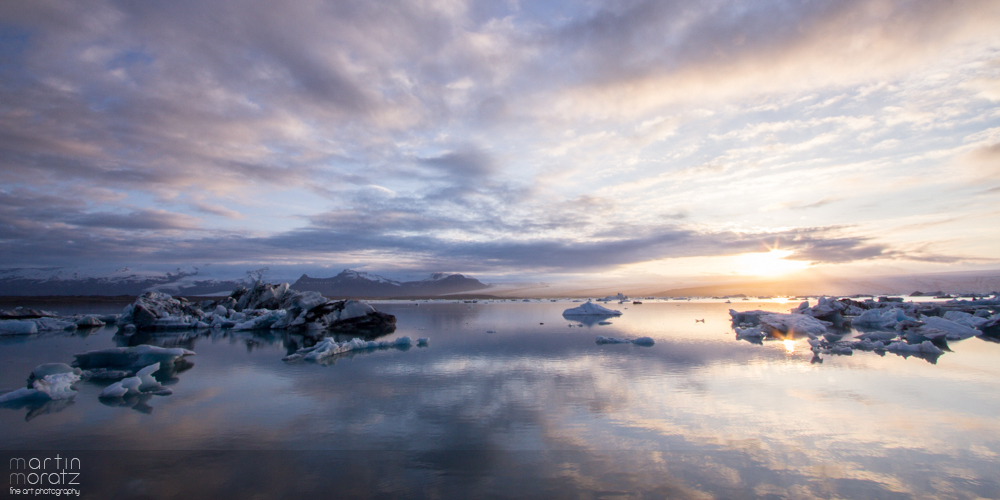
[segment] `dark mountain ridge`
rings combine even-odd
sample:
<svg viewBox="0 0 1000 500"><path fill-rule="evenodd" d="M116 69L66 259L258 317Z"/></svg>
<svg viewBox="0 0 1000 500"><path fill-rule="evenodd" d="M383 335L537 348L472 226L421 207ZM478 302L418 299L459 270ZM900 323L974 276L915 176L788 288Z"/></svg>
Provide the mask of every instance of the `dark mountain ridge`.
<svg viewBox="0 0 1000 500"><path fill-rule="evenodd" d="M328 297L335 298L341 297L362 298L423 297L428 297L469 292L489 287L476 279L459 274L435 273L430 278L425 280L401 282L373 274L348 269L331 278L313 278L303 274L290 288L300 291L316 291Z"/></svg>

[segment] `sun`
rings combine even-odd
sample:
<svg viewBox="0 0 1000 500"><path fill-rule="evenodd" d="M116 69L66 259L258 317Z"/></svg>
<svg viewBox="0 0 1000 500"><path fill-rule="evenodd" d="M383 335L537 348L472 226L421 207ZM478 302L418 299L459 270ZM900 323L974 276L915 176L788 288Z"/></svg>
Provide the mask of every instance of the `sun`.
<svg viewBox="0 0 1000 500"><path fill-rule="evenodd" d="M778 276L805 269L809 266L809 262L785 259L793 254L793 251L774 248L766 252L759 252L742 254L738 256L737 270L740 274L771 277Z"/></svg>

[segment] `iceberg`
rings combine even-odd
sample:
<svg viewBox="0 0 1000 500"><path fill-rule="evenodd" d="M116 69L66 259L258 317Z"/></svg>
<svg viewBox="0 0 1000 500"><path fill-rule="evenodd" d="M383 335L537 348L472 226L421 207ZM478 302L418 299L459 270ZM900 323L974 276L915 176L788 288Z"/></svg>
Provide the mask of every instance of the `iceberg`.
<svg viewBox="0 0 1000 500"><path fill-rule="evenodd" d="M762 331L760 327L753 327L745 328L735 327L737 338L744 339L763 339L766 335Z"/></svg>
<svg viewBox="0 0 1000 500"><path fill-rule="evenodd" d="M133 347L121 347L90 351L75 355L73 366L80 368L88 372L91 378L119 378L123 376L129 376L141 369L156 363L166 367L171 367L184 357L194 355L193 351L181 348L165 348L148 345L140 345Z"/></svg>
<svg viewBox="0 0 1000 500"><path fill-rule="evenodd" d="M129 395L148 394L152 394L167 395L172 393L171 389L162 387L160 383L153 378L152 374L160 369L160 363L156 362L139 370L135 376L126 378L110 385L103 389L99 395L100 398L122 398Z"/></svg>
<svg viewBox="0 0 1000 500"><path fill-rule="evenodd" d="M944 353L944 351L933 344L931 341L927 340L919 344L908 344L904 342L894 342L887 346L886 350L891 352L903 354L909 353L918 354L924 354L939 355Z"/></svg>
<svg viewBox="0 0 1000 500"><path fill-rule="evenodd" d="M18 389L0 396L0 404L35 402L42 402L51 400L70 399L78 393L71 387L82 378L79 374L72 372L49 373L41 378L32 381L31 387Z"/></svg>
<svg viewBox="0 0 1000 500"><path fill-rule="evenodd" d="M647 347L653 346L655 342L651 337L642 337L634 339L627 339L610 337L598 336L596 339L596 343L600 345L605 344L620 344L629 343L640 346Z"/></svg>
<svg viewBox="0 0 1000 500"><path fill-rule="evenodd" d="M300 349L295 353L284 357L284 361L296 361L301 360L315 362L353 351L396 348L405 350L411 347L413 343L410 337L404 336L391 341L367 341L356 338L349 341L339 342L332 338L325 338L312 347ZM418 340L418 345L426 346L429 339L423 338Z"/></svg>
<svg viewBox="0 0 1000 500"><path fill-rule="evenodd" d="M33 321L25 320L2 320L0 323L0 335L28 335L37 333L38 331L37 325Z"/></svg>
<svg viewBox="0 0 1000 500"><path fill-rule="evenodd" d="M943 316L943 318L968 327L979 329L991 320L987 317L983 317L978 315L975 315L960 311L951 310L946 312Z"/></svg>
<svg viewBox="0 0 1000 500"><path fill-rule="evenodd" d="M618 316L622 314L620 311L612 310L589 301L577 307L567 309L563 312L563 316Z"/></svg>
<svg viewBox="0 0 1000 500"><path fill-rule="evenodd" d="M0 320L0 335L24 335L33 334L44 331L72 331L77 329L76 321L68 321L52 317L40 317L36 318L4 320Z"/></svg>
<svg viewBox="0 0 1000 500"><path fill-rule="evenodd" d="M831 322L819 320L809 315L792 313L788 314L757 311L738 312L730 308L730 313L734 326L746 325L753 326L759 325L761 331L769 335L779 334L784 336L805 335L812 337L826 333L828 326L832 326Z"/></svg>
<svg viewBox="0 0 1000 500"><path fill-rule="evenodd" d="M941 317L925 316L920 319L925 324L916 328L915 332L924 337L931 340L942 338L949 340L962 340L981 335L982 331L955 322Z"/></svg>
<svg viewBox="0 0 1000 500"><path fill-rule="evenodd" d="M161 293L149 292L137 298L136 302L126 307L118 321L126 334L135 331L157 331L202 328L231 328L236 330L303 329L308 331L329 330L369 330L373 337L390 333L395 330L395 317L378 311L364 302L353 300L330 301L316 291L300 292L290 289L287 283L276 285L259 282L248 288L240 286L228 297L219 301L208 300L196 304Z"/></svg>

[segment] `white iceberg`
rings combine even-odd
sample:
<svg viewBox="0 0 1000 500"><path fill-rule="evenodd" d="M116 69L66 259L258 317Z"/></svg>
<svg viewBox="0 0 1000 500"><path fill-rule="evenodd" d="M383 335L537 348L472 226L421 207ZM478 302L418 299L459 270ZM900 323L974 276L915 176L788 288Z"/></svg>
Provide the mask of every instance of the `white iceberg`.
<svg viewBox="0 0 1000 500"><path fill-rule="evenodd" d="M926 354L939 355L945 352L932 343L930 340L917 344L908 344L904 342L894 342L889 345L885 349L891 352L903 354L911 353L916 354Z"/></svg>
<svg viewBox="0 0 1000 500"><path fill-rule="evenodd" d="M929 316L920 318L924 325L919 327L915 330L918 334L931 340L943 337L947 340L962 340L981 335L982 331L955 322L941 317Z"/></svg>
<svg viewBox="0 0 1000 500"><path fill-rule="evenodd" d="M796 313L786 314L761 311L752 311L740 312L730 309L730 314L735 328L741 325L759 326L761 331L769 335L777 334L788 335L807 335L812 337L826 333L828 326L833 326L830 322L819 320L809 315Z"/></svg>
<svg viewBox="0 0 1000 500"><path fill-rule="evenodd" d="M406 349L412 346L413 342L407 335L391 341L365 341L357 338L343 342L338 342L333 338L327 337L312 347L300 349L295 353L284 357L284 361L294 361L301 360L314 362L352 351L395 348L400 349ZM420 339L423 345L427 345L428 339Z"/></svg>
<svg viewBox="0 0 1000 500"><path fill-rule="evenodd" d="M153 373L160 369L160 363L154 363L139 370L135 376L126 378L107 386L99 395L100 398L121 398L131 395L136 395L146 393L153 393L163 395L172 393L170 389L162 387L152 376Z"/></svg>
<svg viewBox="0 0 1000 500"><path fill-rule="evenodd" d="M960 311L951 310L946 312L943 316L943 318L968 327L978 329L991 320L987 317L984 317L975 315Z"/></svg>
<svg viewBox="0 0 1000 500"><path fill-rule="evenodd" d="M39 379L33 380L31 388L22 388L0 396L0 403L9 403L29 401L43 401L73 398L77 393L71 386L82 378L79 374L72 372L61 372L46 375Z"/></svg>
<svg viewBox="0 0 1000 500"><path fill-rule="evenodd" d="M619 310L612 310L589 301L577 307L567 309L563 312L563 316L618 316L622 314Z"/></svg>

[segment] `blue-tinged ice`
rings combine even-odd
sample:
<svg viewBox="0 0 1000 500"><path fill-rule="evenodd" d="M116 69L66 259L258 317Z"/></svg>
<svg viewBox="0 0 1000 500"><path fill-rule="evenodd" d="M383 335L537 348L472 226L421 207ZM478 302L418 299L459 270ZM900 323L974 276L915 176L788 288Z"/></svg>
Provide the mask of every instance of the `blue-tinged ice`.
<svg viewBox="0 0 1000 500"><path fill-rule="evenodd" d="M596 337L596 344L619 344L630 343L632 344L647 347L652 346L656 343L651 337L642 337L634 339L629 339L601 336Z"/></svg>
<svg viewBox="0 0 1000 500"><path fill-rule="evenodd" d="M6 403L32 401L43 401L73 398L77 393L71 386L81 379L79 373L69 372L47 374L41 378L33 380L30 388L22 388L0 396L0 403Z"/></svg>
<svg viewBox="0 0 1000 500"><path fill-rule="evenodd" d="M367 341L357 338L343 342L337 342L334 338L328 337L319 342L315 346L301 349L295 353L282 358L286 361L294 361L301 360L314 362L352 351L393 348L400 349L407 349L414 344L409 336L403 336L391 341ZM427 339L421 339L426 343Z"/></svg>
<svg viewBox="0 0 1000 500"><path fill-rule="evenodd" d="M563 316L618 316L622 314L619 310L612 310L589 301L577 307L567 309L563 312Z"/></svg>
<svg viewBox="0 0 1000 500"><path fill-rule="evenodd" d="M172 393L170 389L164 387L152 377L153 373L160 369L160 363L154 363L139 370L135 376L125 378L106 387L99 395L100 398L122 398L131 395L146 394L153 393L163 395Z"/></svg>

